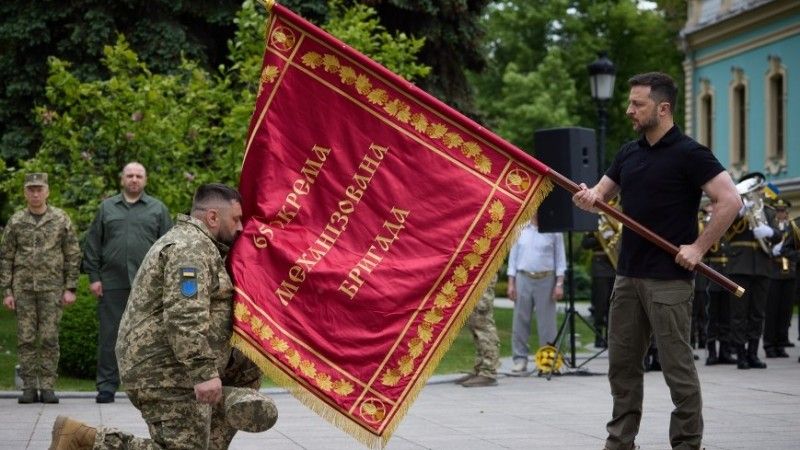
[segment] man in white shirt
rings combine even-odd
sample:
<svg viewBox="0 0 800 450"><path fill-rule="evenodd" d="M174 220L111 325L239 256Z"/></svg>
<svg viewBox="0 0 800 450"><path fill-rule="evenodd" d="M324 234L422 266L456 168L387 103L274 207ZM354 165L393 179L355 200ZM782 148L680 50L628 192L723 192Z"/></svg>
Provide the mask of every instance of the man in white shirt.
<svg viewBox="0 0 800 450"><path fill-rule="evenodd" d="M563 298L563 280L566 267L566 261L563 237L561 233L539 233L536 214L522 230L518 239L512 247L510 252L507 273L508 277L508 296L514 303L512 331L512 352L514 364L512 373L521 374L527 371L527 363L530 350L528 343L531 330L531 316L535 309L537 322L539 345L553 344L557 335L556 314L556 302Z"/></svg>

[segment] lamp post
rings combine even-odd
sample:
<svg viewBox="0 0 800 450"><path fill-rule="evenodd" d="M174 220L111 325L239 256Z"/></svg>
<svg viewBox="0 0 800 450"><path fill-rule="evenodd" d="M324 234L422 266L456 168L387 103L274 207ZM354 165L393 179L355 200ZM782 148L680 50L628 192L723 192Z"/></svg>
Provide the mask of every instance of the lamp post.
<svg viewBox="0 0 800 450"><path fill-rule="evenodd" d="M597 59L587 66L590 80L591 95L597 104L599 123L599 136L597 146L597 153L598 181L602 177L604 166L606 129L607 125L607 113L606 106L613 94L616 68L612 62L608 59L606 51L599 51Z"/></svg>

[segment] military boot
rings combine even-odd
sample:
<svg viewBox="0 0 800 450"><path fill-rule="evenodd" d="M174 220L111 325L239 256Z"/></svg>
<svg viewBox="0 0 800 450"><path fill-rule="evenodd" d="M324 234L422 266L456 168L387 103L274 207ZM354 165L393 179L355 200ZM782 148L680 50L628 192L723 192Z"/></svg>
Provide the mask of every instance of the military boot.
<svg viewBox="0 0 800 450"><path fill-rule="evenodd" d="M498 384L496 379L486 376L478 375L462 383L462 386L467 388L474 387L482 387L495 386Z"/></svg>
<svg viewBox="0 0 800 450"><path fill-rule="evenodd" d="M23 393L18 399L18 404L24 404L37 403L39 400L38 391L35 389L23 389Z"/></svg>
<svg viewBox="0 0 800 450"><path fill-rule="evenodd" d="M708 355L705 365L709 366L718 364L719 362L717 355L716 341L712 340L708 340L706 344L707 344Z"/></svg>
<svg viewBox="0 0 800 450"><path fill-rule="evenodd" d="M732 364L736 364L736 361L733 356L731 352L730 344L725 341L720 341L719 349L718 362L720 364L727 365Z"/></svg>
<svg viewBox="0 0 800 450"><path fill-rule="evenodd" d="M747 357L747 362L751 368L764 369L768 366L758 358L758 340L751 340L748 342Z"/></svg>
<svg viewBox="0 0 800 450"><path fill-rule="evenodd" d="M96 435L96 429L78 421L72 419L68 417L59 415L54 424L52 432L52 442L49 450L89 450L93 448Z"/></svg>
<svg viewBox="0 0 800 450"><path fill-rule="evenodd" d="M737 369L749 369L750 367L747 356L745 346L744 344L737 344L736 348L737 358Z"/></svg>
<svg viewBox="0 0 800 450"><path fill-rule="evenodd" d="M40 402L48 404L55 404L59 403L59 398L55 394L53 390L44 389L40 391Z"/></svg>

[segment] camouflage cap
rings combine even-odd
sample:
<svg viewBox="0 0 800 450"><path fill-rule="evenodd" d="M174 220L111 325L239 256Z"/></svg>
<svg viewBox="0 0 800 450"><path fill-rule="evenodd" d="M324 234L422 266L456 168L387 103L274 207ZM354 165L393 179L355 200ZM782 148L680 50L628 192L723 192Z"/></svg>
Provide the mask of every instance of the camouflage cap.
<svg viewBox="0 0 800 450"><path fill-rule="evenodd" d="M229 425L238 430L249 432L262 432L268 430L276 423L278 416L277 408L273 400L254 389L224 386L223 389L225 418Z"/></svg>
<svg viewBox="0 0 800 450"><path fill-rule="evenodd" d="M24 187L33 186L48 186L48 173L29 173L25 175Z"/></svg>

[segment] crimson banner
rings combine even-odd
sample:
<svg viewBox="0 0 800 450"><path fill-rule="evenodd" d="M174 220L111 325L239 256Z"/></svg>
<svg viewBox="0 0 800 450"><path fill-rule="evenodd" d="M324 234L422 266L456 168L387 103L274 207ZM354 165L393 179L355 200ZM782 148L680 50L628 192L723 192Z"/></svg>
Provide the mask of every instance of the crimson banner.
<svg viewBox="0 0 800 450"><path fill-rule="evenodd" d="M394 74L279 5L272 6L260 88L249 133L240 186L245 217L244 231L231 252L230 263L236 288L233 343L261 366L268 376L291 391L302 402L370 447L384 446L468 316L504 257L519 224L526 222L551 187L547 167Z"/></svg>

